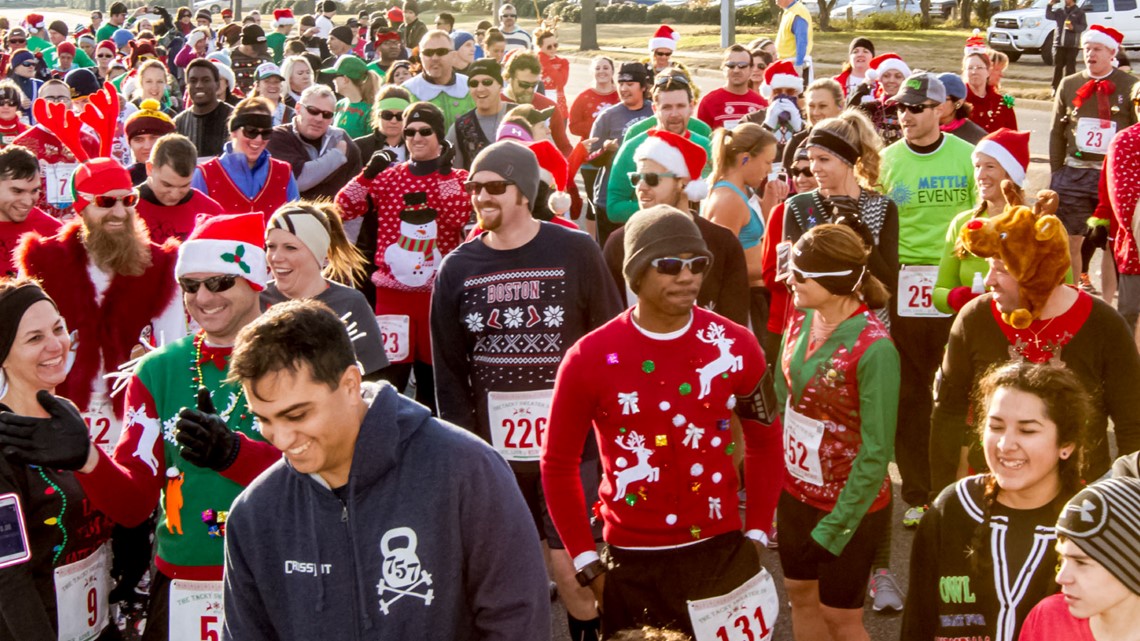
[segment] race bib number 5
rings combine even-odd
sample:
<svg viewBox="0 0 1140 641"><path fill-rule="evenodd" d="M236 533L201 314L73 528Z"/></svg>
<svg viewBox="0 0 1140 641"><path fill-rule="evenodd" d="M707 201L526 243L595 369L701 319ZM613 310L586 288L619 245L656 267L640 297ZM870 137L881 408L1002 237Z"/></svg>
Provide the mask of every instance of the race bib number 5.
<svg viewBox="0 0 1140 641"><path fill-rule="evenodd" d="M224 622L223 605L223 583L219 581L198 581L172 580L170 587L169 604L169 641L220 641Z"/></svg>
<svg viewBox="0 0 1140 641"><path fill-rule="evenodd" d="M542 439L548 420L553 390L539 390L520 392L488 392L488 414L493 447L508 461L538 461L541 453Z"/></svg>
<svg viewBox="0 0 1140 641"><path fill-rule="evenodd" d="M771 638L779 610L778 597L773 578L764 568L759 573L731 592L723 596L692 601L688 601L687 605L696 641L763 641Z"/></svg>
<svg viewBox="0 0 1140 641"><path fill-rule="evenodd" d="M933 265L906 265L901 268L899 273L898 296L898 314L902 317L947 317L950 315L939 312L933 305L933 294L939 266Z"/></svg>

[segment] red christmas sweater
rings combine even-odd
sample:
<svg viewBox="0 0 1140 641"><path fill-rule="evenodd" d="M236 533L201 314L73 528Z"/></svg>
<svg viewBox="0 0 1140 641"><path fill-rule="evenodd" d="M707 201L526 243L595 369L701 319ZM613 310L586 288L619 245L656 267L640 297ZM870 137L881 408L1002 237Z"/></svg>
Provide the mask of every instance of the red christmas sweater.
<svg viewBox="0 0 1140 641"><path fill-rule="evenodd" d="M157 200L149 186L144 183L139 189L140 197L136 210L149 229L151 240L161 244L171 237L183 242L193 230L199 215L210 217L224 213L222 207L212 198L193 188L182 201L173 206L163 205Z"/></svg>
<svg viewBox="0 0 1140 641"><path fill-rule="evenodd" d="M472 210L471 202L463 187L468 177L467 170L453 169L446 175L435 172L424 175L413 175L409 163L402 163L389 168L370 181L360 174L337 194L336 201L347 221L365 215L371 202L376 205L378 216L377 251L374 261L378 268L371 278L378 287L409 292L429 293L442 258L452 251L462 240L463 227L471 220ZM403 194L422 192L427 194L427 207L435 211L434 219L422 224L402 221L400 215L405 207Z"/></svg>
<svg viewBox="0 0 1140 641"><path fill-rule="evenodd" d="M736 447L728 427L737 396L752 394L766 369L761 349L751 331L707 310L695 307L690 324L672 335L651 337L634 324L631 309L581 339L567 352L557 374L549 424L541 456L542 479L550 514L572 558L595 548L579 474L580 453L591 426L596 436L603 468L598 504L593 511L603 519L605 541L619 547L671 547L741 529L737 493L738 479L731 455ZM758 423L745 422L745 479L748 492L760 496L762 475L776 473L759 465L758 430L769 428ZM763 523L750 502L746 519L748 529L769 530L771 523Z"/></svg>
<svg viewBox="0 0 1140 641"><path fill-rule="evenodd" d="M555 91L557 108L563 119L568 117L568 110L565 93L565 89L569 78L570 64L567 59L557 56L551 56L542 51L538 52L542 73L541 79L546 92Z"/></svg>
<svg viewBox="0 0 1140 641"><path fill-rule="evenodd" d="M60 222L34 206L24 221L20 222L0 222L0 264L3 270L1 275L12 276L18 272L17 266L13 261L13 253L18 245L19 238L28 232L35 232L42 237L49 237L57 234L61 226Z"/></svg>
<svg viewBox="0 0 1140 641"><path fill-rule="evenodd" d="M574 148L570 143L567 133L567 119L562 110L556 109L550 120L550 125L552 141L562 154L568 157ZM531 104L536 110L544 110L558 104L544 95L536 92L533 97ZM503 93L500 98L505 102L518 103L515 99Z"/></svg>
<svg viewBox="0 0 1140 641"><path fill-rule="evenodd" d="M1110 225L1113 242L1113 252L1119 274L1140 275L1140 251L1133 233L1133 221L1136 208L1140 198L1140 127L1133 125L1119 132L1110 143L1105 159L1104 168L1100 175L1098 204L1092 216L1100 221L1092 223Z"/></svg>
<svg viewBox="0 0 1140 641"><path fill-rule="evenodd" d="M606 94L601 94L592 88L587 88L576 97L570 107L569 120L569 129L570 133L581 138L587 138L595 120L600 113L609 106L620 103L620 97L616 89Z"/></svg>
<svg viewBox="0 0 1140 641"><path fill-rule="evenodd" d="M23 123L18 118L10 122L0 121L0 148L13 143L18 136L29 129L28 125Z"/></svg>
<svg viewBox="0 0 1140 641"><path fill-rule="evenodd" d="M72 173L79 163L73 154L60 141L56 136L39 125L29 129L15 138L12 143L27 148L39 159L43 188L37 206L45 212L60 220L69 219L76 214L71 205L72 199L68 185ZM99 143L94 137L86 132L81 132L81 143L91 158L99 155Z"/></svg>
<svg viewBox="0 0 1140 641"><path fill-rule="evenodd" d="M697 111L697 118L709 125L712 130L740 121L745 115L767 107L767 102L755 91L749 90L743 95L733 94L723 87L714 90L705 95L700 101Z"/></svg>
<svg viewBox="0 0 1140 641"><path fill-rule="evenodd" d="M987 87L986 97L980 97L967 86L967 93L966 102L973 106L969 119L985 129L987 133L992 133L1003 127L1013 130L1018 130L1017 118L1014 110L1012 97L1008 97L1008 103L1005 95L998 92L993 85Z"/></svg>

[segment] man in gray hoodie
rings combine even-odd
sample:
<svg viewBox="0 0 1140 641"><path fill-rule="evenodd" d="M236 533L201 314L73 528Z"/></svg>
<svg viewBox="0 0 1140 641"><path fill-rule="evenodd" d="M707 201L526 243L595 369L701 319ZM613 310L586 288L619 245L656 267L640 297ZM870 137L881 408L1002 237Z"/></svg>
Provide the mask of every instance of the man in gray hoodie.
<svg viewBox="0 0 1140 641"><path fill-rule="evenodd" d="M249 486L234 503L226 522L225 639L246 641L304 639L537 639L550 635L550 607L545 568L535 529L510 469L496 451L472 434L431 417L427 409L399 395L391 385L381 384L370 402L364 396L351 342L343 323L325 305L313 301L290 301L275 306L240 333L230 364L231 376L240 380L265 438L283 452L284 457Z"/></svg>

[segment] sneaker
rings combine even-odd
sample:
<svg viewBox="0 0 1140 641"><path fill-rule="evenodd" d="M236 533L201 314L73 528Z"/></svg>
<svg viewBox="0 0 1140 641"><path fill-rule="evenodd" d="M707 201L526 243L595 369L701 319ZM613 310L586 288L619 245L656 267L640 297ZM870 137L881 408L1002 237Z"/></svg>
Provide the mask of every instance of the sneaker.
<svg viewBox="0 0 1140 641"><path fill-rule="evenodd" d="M881 569L874 572L870 581L869 593L873 600L873 610L877 612L892 611L903 611L905 597L894 575L887 569Z"/></svg>
<svg viewBox="0 0 1140 641"><path fill-rule="evenodd" d="M1081 273L1078 283L1080 289L1085 292L1094 295L1100 294L1092 284L1088 273Z"/></svg>
<svg viewBox="0 0 1140 641"><path fill-rule="evenodd" d="M902 521L905 528L913 528L917 527L922 517L928 509L928 506L913 506L908 508L904 514L903 521Z"/></svg>
<svg viewBox="0 0 1140 641"><path fill-rule="evenodd" d="M777 540L778 531L774 526L773 528L768 536L767 548L770 550L778 550L779 545Z"/></svg>

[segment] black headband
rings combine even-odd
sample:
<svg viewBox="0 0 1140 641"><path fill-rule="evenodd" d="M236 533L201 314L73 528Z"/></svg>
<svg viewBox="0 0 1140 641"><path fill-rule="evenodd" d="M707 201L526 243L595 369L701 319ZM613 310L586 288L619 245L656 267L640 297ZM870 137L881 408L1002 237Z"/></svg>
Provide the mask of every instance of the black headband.
<svg viewBox="0 0 1140 641"><path fill-rule="evenodd" d="M55 303L37 284L27 284L12 291L0 298L0 364L5 361L15 340L21 319L30 307L36 303L44 300Z"/></svg>
<svg viewBox="0 0 1140 641"><path fill-rule="evenodd" d="M808 136L805 146L810 147L814 146L822 148L830 153L839 157L848 164L854 166L861 156L860 152L849 142L837 134L817 127L812 129Z"/></svg>
<svg viewBox="0 0 1140 641"><path fill-rule="evenodd" d="M231 120L230 127L231 132L243 127L249 126L256 127L263 129L271 129L273 126L273 116L269 114L259 113L243 113L236 116Z"/></svg>
<svg viewBox="0 0 1140 641"><path fill-rule="evenodd" d="M815 281L833 295L844 296L855 294L865 277L866 263L845 261L816 250L814 244L810 242L811 236L805 235L795 245L792 253L791 264L792 269ZM812 274L827 274L846 272L848 273L840 275L817 276Z"/></svg>

